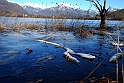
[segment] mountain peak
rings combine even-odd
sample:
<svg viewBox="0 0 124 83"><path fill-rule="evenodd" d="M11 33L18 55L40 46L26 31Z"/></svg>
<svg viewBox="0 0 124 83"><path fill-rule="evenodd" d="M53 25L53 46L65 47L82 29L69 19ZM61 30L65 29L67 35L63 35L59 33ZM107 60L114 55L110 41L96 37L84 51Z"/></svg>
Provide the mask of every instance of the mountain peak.
<svg viewBox="0 0 124 83"><path fill-rule="evenodd" d="M28 6L30 6L34 8L39 8L44 9L48 7L46 6L44 6L39 4L28 2L20 5L23 7Z"/></svg>
<svg viewBox="0 0 124 83"><path fill-rule="evenodd" d="M63 15L61 14L66 15L66 14L69 15L80 16L87 15L87 12L85 10L81 9L76 5L74 5L67 3L64 2L60 3L56 3L56 5L52 6L51 5L47 6L45 6L33 3L27 2L29 3L26 3L22 5L21 5L29 14L44 15L51 16L52 15L56 16L59 15ZM97 15L95 14L99 12L94 11L96 12L92 11L91 13L93 14L91 14L92 16Z"/></svg>
<svg viewBox="0 0 124 83"><path fill-rule="evenodd" d="M74 5L67 3L63 2L55 5L58 6L69 7L74 9L78 9L80 8L76 5Z"/></svg>
<svg viewBox="0 0 124 83"><path fill-rule="evenodd" d="M69 4L64 2L57 4L56 2L56 5L52 6L48 5L50 6L47 6L39 4L28 2L27 3L21 4L19 4L23 7L28 6L35 8L45 9L53 7L59 7L57 6L61 7L59 6L63 7L67 7L75 9L79 8L78 9L80 8L76 5Z"/></svg>

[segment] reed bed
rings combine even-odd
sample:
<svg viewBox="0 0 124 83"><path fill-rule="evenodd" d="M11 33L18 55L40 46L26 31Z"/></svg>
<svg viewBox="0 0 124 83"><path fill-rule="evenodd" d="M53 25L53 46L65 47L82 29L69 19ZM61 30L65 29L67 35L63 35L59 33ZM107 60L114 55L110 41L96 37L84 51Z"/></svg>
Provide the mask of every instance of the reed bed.
<svg viewBox="0 0 124 83"><path fill-rule="evenodd" d="M41 24L34 22L29 23L24 21L25 22L18 22L16 19L16 21L8 23L7 23L2 24L1 22L0 27L0 32L12 32L10 31L20 32L22 30L38 30L36 31L42 30L42 26L43 28L42 24Z"/></svg>
<svg viewBox="0 0 124 83"><path fill-rule="evenodd" d="M86 24L85 19L83 23L79 21L81 20L79 19L70 19L68 22L65 18L59 19L49 18L45 18L45 19L44 23L35 21L29 22L25 21L23 17L23 20L21 21L19 21L18 18L12 19L8 18L10 19L4 19L0 21L0 32L12 32L10 31L20 32L22 30L29 30L33 31L34 30L39 32L44 31L56 31L54 30L58 31L56 30L61 31L66 31L73 32L75 36L83 38L84 37L88 37L94 34L106 35L106 33L104 32L109 31L114 31L115 29L117 30L121 29L119 30L123 30L124 28L124 26L118 27L120 26L115 24L113 27L108 26L109 29L104 31L100 31L100 29L95 26L90 27L85 24L85 22ZM123 24L122 22L121 25ZM42 18L41 19L42 21Z"/></svg>
<svg viewBox="0 0 124 83"><path fill-rule="evenodd" d="M89 27L85 26L79 26L81 27L77 28L74 30L74 34L80 37L87 37L92 35L93 33L93 31L91 30L86 29Z"/></svg>
<svg viewBox="0 0 124 83"><path fill-rule="evenodd" d="M71 22L70 20L70 24L69 22L68 25L64 25L67 23L66 19L52 19L46 18L45 21L44 25L43 23L35 22L33 21L29 23L25 21L23 21L19 22L18 19L15 19L15 20L11 22L12 21L8 22L7 22L3 24L2 23L1 21L0 28L0 32L12 32L10 31L20 32L22 30L31 30L31 31L35 30L39 32L42 31L52 31L50 30L56 31L54 30L59 31L66 31L73 32L74 34L74 35L82 37L87 37L91 35L92 35L91 30L88 30L88 27L83 25L84 24L81 24L77 25L77 24L79 20L78 19L75 23L72 18Z"/></svg>

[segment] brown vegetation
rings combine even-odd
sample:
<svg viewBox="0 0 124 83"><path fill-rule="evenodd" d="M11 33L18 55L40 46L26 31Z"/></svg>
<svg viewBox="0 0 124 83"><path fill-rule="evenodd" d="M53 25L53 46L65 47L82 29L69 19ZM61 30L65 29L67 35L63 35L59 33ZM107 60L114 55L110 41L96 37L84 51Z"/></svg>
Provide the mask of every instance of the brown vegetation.
<svg viewBox="0 0 124 83"><path fill-rule="evenodd" d="M0 24L0 32L9 32L13 31L18 32L22 30L35 30L39 31L42 30L42 25L41 24L33 23L19 22L20 23L16 22L15 23L11 25L7 24L2 25L4 24Z"/></svg>
<svg viewBox="0 0 124 83"><path fill-rule="evenodd" d="M13 24L12 22L11 26L9 23L6 23L2 24L1 22L0 27L0 32L12 32L10 31L20 32L22 30L35 30L39 32L39 31L43 31L43 29L47 31L52 30L65 31L69 31L73 32L76 36L81 37L87 37L91 35L92 35L93 31L87 29L89 28L83 25L76 27L78 26L67 26L63 24L66 22L65 19L58 19L54 20L56 19L51 20L47 20L47 19L46 17L46 21L45 25L43 25L40 23L34 22L28 23L24 21L25 22L18 22L16 18Z"/></svg>
<svg viewBox="0 0 124 83"><path fill-rule="evenodd" d="M67 26L65 26L60 23L59 23L57 24L56 24L52 26L51 25L52 30L56 30L54 29L61 31L71 31L71 28Z"/></svg>
<svg viewBox="0 0 124 83"><path fill-rule="evenodd" d="M75 28L74 30L74 34L78 36L79 37L87 37L92 35L93 33L93 31L87 29L89 28L85 26L80 26L79 28Z"/></svg>
<svg viewBox="0 0 124 83"><path fill-rule="evenodd" d="M114 12L108 12L107 15L107 19L118 20L124 20L124 9L120 9L122 10L118 10Z"/></svg>
<svg viewBox="0 0 124 83"><path fill-rule="evenodd" d="M4 31L4 27L1 23L0 25L0 32L3 32Z"/></svg>

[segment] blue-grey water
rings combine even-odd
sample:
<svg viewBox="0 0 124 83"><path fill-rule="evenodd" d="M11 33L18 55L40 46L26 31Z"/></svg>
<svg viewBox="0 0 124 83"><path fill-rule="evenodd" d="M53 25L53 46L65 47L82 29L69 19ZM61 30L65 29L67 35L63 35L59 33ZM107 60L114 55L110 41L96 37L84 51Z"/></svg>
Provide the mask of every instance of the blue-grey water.
<svg viewBox="0 0 124 83"><path fill-rule="evenodd" d="M43 18L23 18L9 17L0 17L0 22L4 24L9 24L9 22L11 26L12 23L16 23L17 21L17 23L21 22L30 23L42 23L40 24L46 25L47 22L49 24L47 25L54 23L52 24L57 23L62 23L68 26L73 26L71 25L76 26L78 26L76 27L83 25L85 25L91 27L99 27L100 23L100 20L88 20L74 19L57 19ZM108 26L114 26L115 27L124 26L124 21L116 20L106 20L107 27Z"/></svg>
<svg viewBox="0 0 124 83"><path fill-rule="evenodd" d="M66 83L75 82L79 80L83 79L105 58L109 53L109 55L106 59L90 77L103 77L101 76L115 77L115 64L113 63L109 63L108 61L110 57L116 53L116 49L111 53L110 53L115 47L116 46L112 46L111 42L112 42L111 38L109 36L103 37L105 36L94 35L87 38L82 39L75 36L74 36L72 32L62 31L50 31L46 32L28 31L23 31L23 30L19 32L21 33L14 32L8 33L0 33L0 83L35 83L39 82L46 83ZM48 44L41 42L39 42L35 41L40 39L44 40L46 39L50 36L51 36L53 37L47 40L48 41L56 43L57 43L72 49L76 52L81 53L85 53L90 54L96 56L96 57L93 61L89 60L73 55L72 56L77 58L80 62L79 65L77 65L67 61L63 56L63 54L66 50L62 48L57 47L53 45ZM20 18L16 18L20 21L32 22L37 22L44 23L45 19L37 18L38 19L32 18L25 18L27 19ZM121 23L120 21L109 21L110 25L112 24ZM33 50L33 52L28 52L30 51L26 50L27 47ZM121 67L121 60L119 60L119 70ZM87 20L86 22L90 24L91 24L91 20ZM121 72L119 72L119 76L121 76ZM7 18L9 22L9 20L11 19ZM98 21L93 21L96 22L100 22Z"/></svg>

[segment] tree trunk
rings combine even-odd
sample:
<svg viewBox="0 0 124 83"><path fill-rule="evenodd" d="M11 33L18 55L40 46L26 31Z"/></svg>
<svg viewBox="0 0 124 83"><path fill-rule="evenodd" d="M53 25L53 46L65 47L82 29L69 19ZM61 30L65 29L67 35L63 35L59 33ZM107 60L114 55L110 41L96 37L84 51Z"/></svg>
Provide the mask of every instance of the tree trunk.
<svg viewBox="0 0 124 83"><path fill-rule="evenodd" d="M106 21L106 15L104 14L100 14L101 18L100 29L107 29L105 19Z"/></svg>

